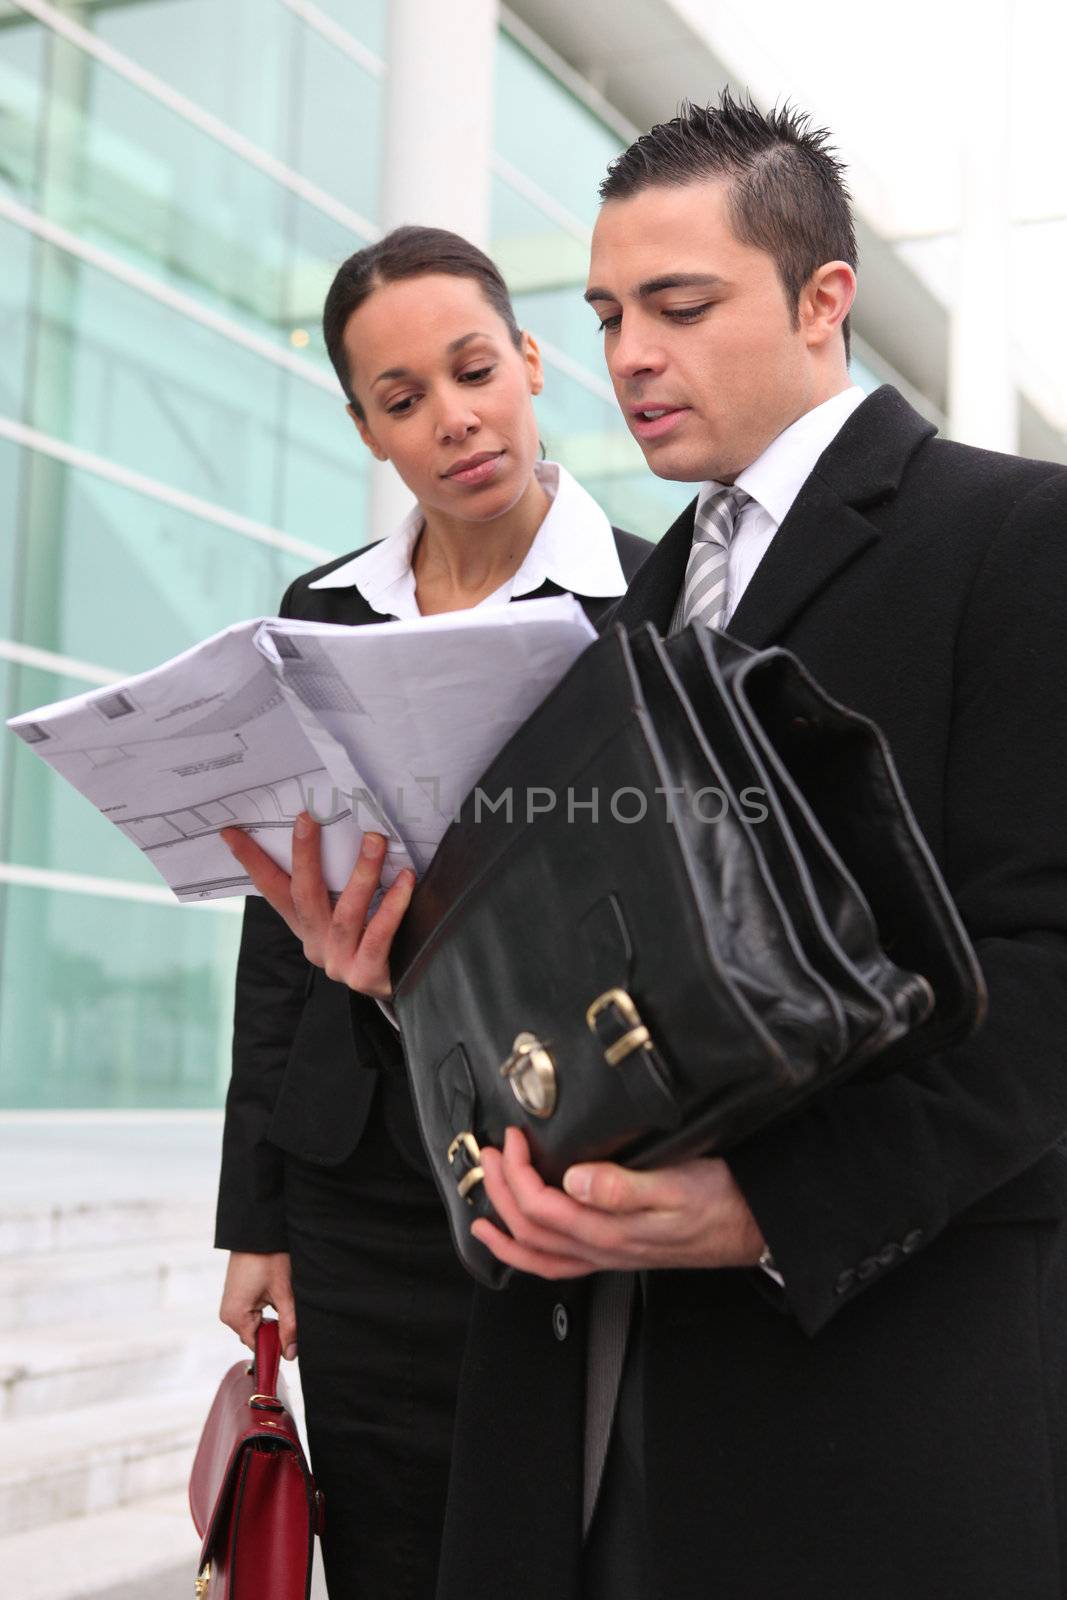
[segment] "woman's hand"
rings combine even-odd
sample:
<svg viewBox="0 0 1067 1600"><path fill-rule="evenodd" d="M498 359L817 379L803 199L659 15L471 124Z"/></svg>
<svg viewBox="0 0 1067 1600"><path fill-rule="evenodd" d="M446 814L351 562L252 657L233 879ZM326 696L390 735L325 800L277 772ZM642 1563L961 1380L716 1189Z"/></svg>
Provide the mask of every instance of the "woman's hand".
<svg viewBox="0 0 1067 1600"><path fill-rule="evenodd" d="M381 833L364 833L359 857L347 885L333 907L322 876L319 825L305 812L301 812L294 824L292 844L292 876L285 873L245 832L236 828L222 829L220 835L255 885L301 941L306 958L336 980L361 993L386 1000L392 993L389 959L393 938L410 901L416 875L409 869L402 870L384 895L372 918L366 916L380 882L388 842Z"/></svg>
<svg viewBox="0 0 1067 1600"><path fill-rule="evenodd" d="M297 1355L295 1306L291 1287L290 1255L283 1252L267 1253L231 1252L227 1270L219 1313L220 1321L237 1333L244 1344L254 1351L256 1334L265 1305L273 1307L278 1316L281 1348L286 1359L292 1359Z"/></svg>

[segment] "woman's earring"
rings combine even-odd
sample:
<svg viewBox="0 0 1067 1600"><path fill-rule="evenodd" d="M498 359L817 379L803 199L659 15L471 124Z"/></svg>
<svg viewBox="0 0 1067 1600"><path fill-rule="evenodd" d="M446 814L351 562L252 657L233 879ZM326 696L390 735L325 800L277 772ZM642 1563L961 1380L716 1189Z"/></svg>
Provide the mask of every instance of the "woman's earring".
<svg viewBox="0 0 1067 1600"><path fill-rule="evenodd" d="M544 442L539 439L539 448L540 458L543 462L547 456L546 448Z"/></svg>

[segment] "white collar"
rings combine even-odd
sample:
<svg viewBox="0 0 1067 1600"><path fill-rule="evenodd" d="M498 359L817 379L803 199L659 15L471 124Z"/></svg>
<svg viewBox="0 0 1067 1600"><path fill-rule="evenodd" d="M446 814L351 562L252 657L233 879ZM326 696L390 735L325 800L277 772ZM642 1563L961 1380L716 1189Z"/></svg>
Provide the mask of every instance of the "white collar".
<svg viewBox="0 0 1067 1600"><path fill-rule="evenodd" d="M588 598L620 596L627 589L610 521L591 495L558 462L536 462L535 475L552 502L524 560L512 578L479 604L499 604L537 590L548 578L562 589ZM416 504L393 533L309 585L314 589L355 586L376 612L405 619L419 616L410 561L423 523L423 510Z"/></svg>
<svg viewBox="0 0 1067 1600"><path fill-rule="evenodd" d="M866 397L865 391L853 385L804 414L775 438L755 461L737 476L736 486L746 491L768 514L777 526L781 526L803 484L810 475L818 460L848 419ZM701 501L725 486L708 481L700 489Z"/></svg>

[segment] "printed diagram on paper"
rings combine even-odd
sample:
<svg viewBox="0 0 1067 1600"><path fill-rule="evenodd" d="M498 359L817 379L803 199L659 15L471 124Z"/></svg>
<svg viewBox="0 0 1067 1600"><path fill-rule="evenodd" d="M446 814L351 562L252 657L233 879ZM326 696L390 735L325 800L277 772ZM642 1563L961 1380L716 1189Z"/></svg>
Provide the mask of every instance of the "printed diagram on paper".
<svg viewBox="0 0 1067 1600"><path fill-rule="evenodd" d="M107 690L97 690L13 721L13 729L141 849L181 900L200 900L255 891L217 831L228 824L247 828L271 857L289 869L292 822L300 810L311 805L323 825L323 858L344 883L354 862L360 836L347 801L332 805L333 785L290 710L284 691L253 641L259 621L234 627L160 668Z"/></svg>
<svg viewBox="0 0 1067 1600"><path fill-rule="evenodd" d="M9 725L28 746L83 794L147 856L181 901L191 901L256 892L217 832L228 825L244 827L279 865L290 870L292 822L306 808L322 826L322 860L327 886L338 893L349 878L364 830L382 831L389 841L382 881L387 885L406 864L424 871L459 804L506 741L596 635L573 597L561 597L356 628L264 618L235 625L150 672L11 719Z"/></svg>

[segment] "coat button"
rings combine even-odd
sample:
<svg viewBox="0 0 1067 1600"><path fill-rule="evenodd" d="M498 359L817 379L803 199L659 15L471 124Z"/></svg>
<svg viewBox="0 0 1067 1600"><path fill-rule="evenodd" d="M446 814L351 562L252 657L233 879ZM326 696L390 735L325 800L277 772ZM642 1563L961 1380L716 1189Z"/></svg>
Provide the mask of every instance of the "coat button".
<svg viewBox="0 0 1067 1600"><path fill-rule="evenodd" d="M857 1269L857 1276L862 1281L867 1281L877 1274L879 1267L877 1260L871 1256L863 1260L859 1265Z"/></svg>
<svg viewBox="0 0 1067 1600"><path fill-rule="evenodd" d="M911 1254L918 1248L924 1236L922 1229L912 1229L904 1238L901 1242L901 1249L906 1254Z"/></svg>
<svg viewBox="0 0 1067 1600"><path fill-rule="evenodd" d="M840 1296L849 1292L855 1285L857 1276L856 1271L850 1268L843 1271L836 1282L835 1289L836 1294Z"/></svg>
<svg viewBox="0 0 1067 1600"><path fill-rule="evenodd" d="M567 1339L569 1330L569 1317L565 1306L561 1303L557 1303L553 1309L552 1316L552 1326L555 1337L561 1342Z"/></svg>
<svg viewBox="0 0 1067 1600"><path fill-rule="evenodd" d="M883 1247L877 1254L876 1259L880 1267L888 1267L894 1264L902 1253L902 1247L893 1241Z"/></svg>

